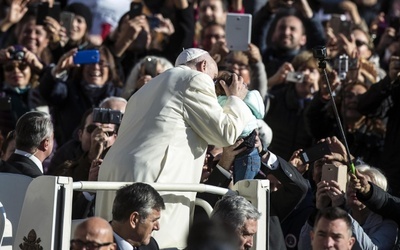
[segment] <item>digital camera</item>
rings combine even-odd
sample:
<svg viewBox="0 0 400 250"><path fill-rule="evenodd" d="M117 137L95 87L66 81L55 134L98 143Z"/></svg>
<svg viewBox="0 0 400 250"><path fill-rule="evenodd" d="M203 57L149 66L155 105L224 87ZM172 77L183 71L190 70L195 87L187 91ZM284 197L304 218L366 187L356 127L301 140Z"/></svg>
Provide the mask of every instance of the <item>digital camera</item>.
<svg viewBox="0 0 400 250"><path fill-rule="evenodd" d="M304 79L304 74L300 72L288 72L288 73L285 80L287 82L298 83L302 83Z"/></svg>
<svg viewBox="0 0 400 250"><path fill-rule="evenodd" d="M122 117L123 115L121 111L117 110L108 109L104 108L94 108L93 111L93 122L98 122L104 124L114 124L118 125L121 123Z"/></svg>
<svg viewBox="0 0 400 250"><path fill-rule="evenodd" d="M25 52L23 51L23 47L21 46L14 46L14 49L10 49L9 51L10 55L10 60L15 60L22 61L25 57Z"/></svg>
<svg viewBox="0 0 400 250"><path fill-rule="evenodd" d="M323 60L327 58L327 51L325 46L317 46L312 49L313 50L313 54L314 58L321 60Z"/></svg>

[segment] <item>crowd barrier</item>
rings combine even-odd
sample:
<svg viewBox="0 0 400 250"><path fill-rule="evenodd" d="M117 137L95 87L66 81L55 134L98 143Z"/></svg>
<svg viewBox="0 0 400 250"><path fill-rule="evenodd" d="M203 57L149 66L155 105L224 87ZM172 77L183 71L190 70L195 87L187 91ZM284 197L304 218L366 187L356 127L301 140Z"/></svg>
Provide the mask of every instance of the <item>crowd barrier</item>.
<svg viewBox="0 0 400 250"><path fill-rule="evenodd" d="M0 221L0 249L39 249L48 250L69 249L69 244L71 237L71 230L73 222L71 220L73 191L116 190L123 186L132 183L122 182L73 182L72 178L59 176L41 176L34 179L21 175L0 173L0 210L1 214ZM268 244L269 192L269 180L243 180L234 185L233 190L250 201L263 214L258 224L258 232L255 236L253 250L268 250ZM206 192L219 195L225 194L230 190L202 184L170 184L150 183L157 191L180 192ZM209 215L213 209L205 200L197 199L195 203L203 207Z"/></svg>

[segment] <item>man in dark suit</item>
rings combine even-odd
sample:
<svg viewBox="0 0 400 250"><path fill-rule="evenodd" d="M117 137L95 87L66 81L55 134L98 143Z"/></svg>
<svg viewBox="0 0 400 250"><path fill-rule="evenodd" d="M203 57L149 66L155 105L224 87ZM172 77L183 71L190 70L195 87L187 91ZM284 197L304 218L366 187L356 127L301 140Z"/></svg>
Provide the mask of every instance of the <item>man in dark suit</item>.
<svg viewBox="0 0 400 250"><path fill-rule="evenodd" d="M270 198L269 237L269 249L280 250L286 249L284 237L281 226L281 222L285 220L299 203L303 200L307 192L308 185L306 181L295 167L280 157L271 152L262 150L262 147L259 141L255 144L259 149L260 155L262 159L262 165L260 173L254 178L259 179L264 179L271 174L281 183L281 187L277 191L271 192ZM205 184L227 188L232 179L231 176L231 170L235 156L239 154L247 148L236 149L244 140L238 140L235 144L229 147L225 147L218 163L212 172ZM212 194L200 193L196 196L207 201L213 206L217 202L219 197Z"/></svg>
<svg viewBox="0 0 400 250"><path fill-rule="evenodd" d="M37 111L31 111L33 112L28 112L21 116L17 122L15 131L16 141L16 150L5 163L0 165L0 172L13 173L26 175L34 178L43 174L43 169L42 162L51 154L53 147L53 126L50 115L46 113Z"/></svg>
<svg viewBox="0 0 400 250"><path fill-rule="evenodd" d="M157 243L151 235L154 230L158 231L160 228L159 222L161 210L165 209L165 205L161 196L154 188L147 184L143 183L135 183L133 184L122 188L118 190L113 204L111 225L114 231L114 240L117 245L117 250L133 250L137 249L144 250L159 250L159 247Z"/></svg>

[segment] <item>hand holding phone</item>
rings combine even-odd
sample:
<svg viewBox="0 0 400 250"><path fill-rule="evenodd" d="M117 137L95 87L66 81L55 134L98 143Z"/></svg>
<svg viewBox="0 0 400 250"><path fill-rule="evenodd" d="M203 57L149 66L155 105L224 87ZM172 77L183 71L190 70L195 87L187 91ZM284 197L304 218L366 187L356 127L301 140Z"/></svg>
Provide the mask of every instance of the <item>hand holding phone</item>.
<svg viewBox="0 0 400 250"><path fill-rule="evenodd" d="M322 175L321 180L328 181L334 180L338 183L341 191L346 192L347 184L347 166L343 165L339 166L337 166L333 164L324 164L322 167Z"/></svg>

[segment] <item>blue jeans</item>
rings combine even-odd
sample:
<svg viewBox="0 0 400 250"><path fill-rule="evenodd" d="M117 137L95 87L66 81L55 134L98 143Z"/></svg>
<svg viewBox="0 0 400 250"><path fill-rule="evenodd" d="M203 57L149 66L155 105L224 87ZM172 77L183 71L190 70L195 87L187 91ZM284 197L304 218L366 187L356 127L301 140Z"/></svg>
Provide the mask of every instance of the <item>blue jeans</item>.
<svg viewBox="0 0 400 250"><path fill-rule="evenodd" d="M241 180L248 179L252 179L256 176L260 169L261 165L261 159L258 152L257 148L253 148L250 152L243 155L236 156L236 157L233 164L233 175L234 183Z"/></svg>

